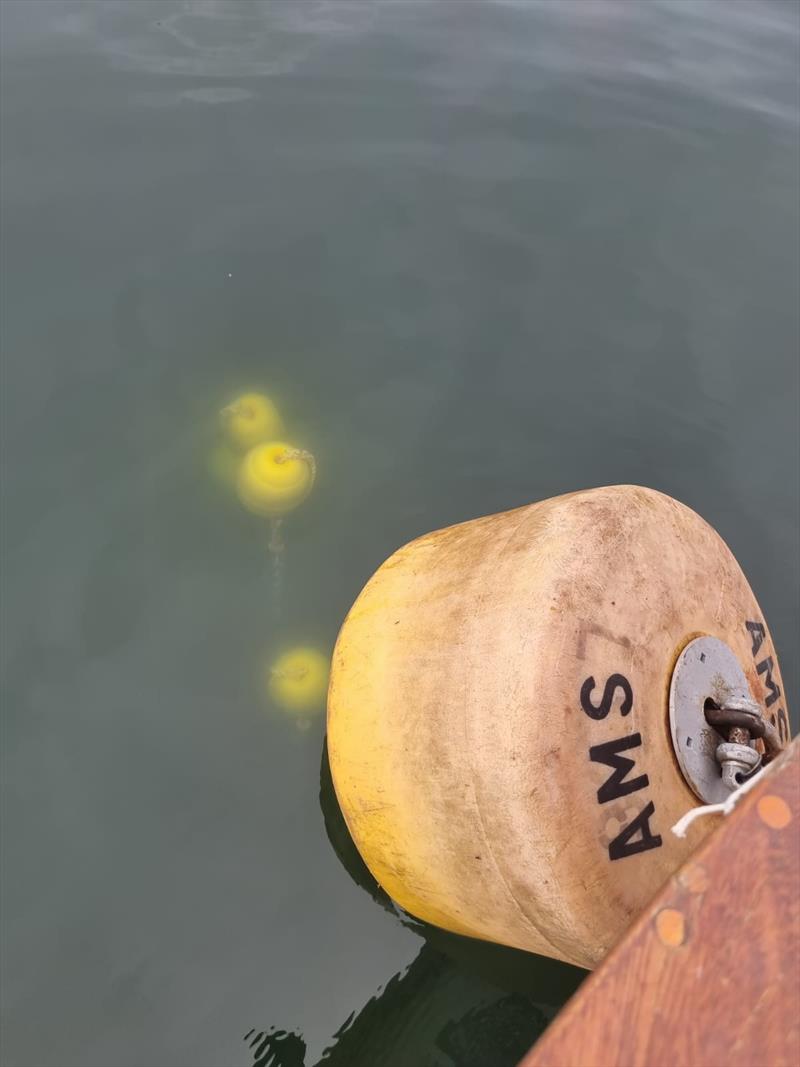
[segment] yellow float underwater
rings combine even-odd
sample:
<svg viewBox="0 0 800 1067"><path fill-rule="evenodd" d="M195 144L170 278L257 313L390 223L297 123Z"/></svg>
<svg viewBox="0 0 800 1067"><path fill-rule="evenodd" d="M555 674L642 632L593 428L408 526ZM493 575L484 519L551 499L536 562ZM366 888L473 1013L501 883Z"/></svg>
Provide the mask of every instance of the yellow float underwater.
<svg viewBox="0 0 800 1067"><path fill-rule="evenodd" d="M264 441L277 439L283 431L282 419L273 401L265 394L257 392L249 392L241 395L223 409L220 414L224 431L230 444L240 451L245 451Z"/></svg>
<svg viewBox="0 0 800 1067"><path fill-rule="evenodd" d="M316 477L316 464L312 454L282 441L273 441L256 446L247 453L239 469L237 480L238 495L245 508L253 513L271 518L278 518L287 514L299 505L310 493Z"/></svg>
<svg viewBox="0 0 800 1067"><path fill-rule="evenodd" d="M268 692L274 703L285 710L299 714L309 714L323 709L328 685L329 658L313 647L300 646L287 651L267 668Z"/></svg>

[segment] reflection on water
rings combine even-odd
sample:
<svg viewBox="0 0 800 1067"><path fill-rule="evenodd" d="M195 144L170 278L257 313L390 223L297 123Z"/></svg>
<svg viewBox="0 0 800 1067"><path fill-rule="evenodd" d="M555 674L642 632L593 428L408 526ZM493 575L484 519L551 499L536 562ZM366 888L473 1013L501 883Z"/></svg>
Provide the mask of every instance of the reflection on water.
<svg viewBox="0 0 800 1067"><path fill-rule="evenodd" d="M394 975L358 1013L352 1012L332 1037L318 1064L345 1067L380 1063L386 1067L495 1067L499 1064L515 1064L540 1035L561 1004L576 990L586 973L578 968L512 949L462 938L399 912L401 922L425 940L422 948L404 972ZM326 748L323 748L320 782L320 802L328 838L339 860L353 881L387 911L396 913L396 907L370 873L352 842L334 792ZM270 1031L249 1031L244 1037L254 1051L254 1067L312 1067L305 1059L306 1047L301 1034L274 1028Z"/></svg>
<svg viewBox="0 0 800 1067"><path fill-rule="evenodd" d="M268 1032L251 1030L245 1036L245 1040L253 1051L254 1059L253 1067L305 1067L306 1045L298 1034L273 1029Z"/></svg>
<svg viewBox="0 0 800 1067"><path fill-rule="evenodd" d="M116 67L147 74L210 77L264 77L290 74L301 64L309 61L329 44L365 32L380 14L378 7L355 0L304 0L301 4L291 0L187 0L183 2L152 4L147 14L131 10L135 5L123 2L99 4L88 2L66 5L51 24L51 32L82 43L88 43ZM187 98L210 103L243 99L250 94L231 96L235 89L226 87L216 91L202 88Z"/></svg>
<svg viewBox="0 0 800 1067"><path fill-rule="evenodd" d="M488 1061L504 1067L562 1003L577 979L555 964L442 934L401 917L365 876L322 786L324 821L316 797L325 720L274 705L275 676L290 704L320 685L311 663L278 665L292 649L328 655L342 619L368 576L398 545L430 529L582 487L619 482L648 483L690 504L723 533L750 578L775 636L788 693L798 692L797 534L798 164L798 11L796 3L579 0L484 3L202 0L6 2L0 4L2 183L2 734L2 1059L12 1065L248 1065L257 1054L372 1065L380 1046L449 1066ZM266 388L286 423L284 442L320 460L312 492L285 519L245 510L237 490L239 452L221 454L216 412L252 387Z"/></svg>
<svg viewBox="0 0 800 1067"><path fill-rule="evenodd" d="M433 69L432 83L460 94L467 85L471 94L487 87L505 65L523 65L536 84L572 76L625 86L669 84L797 124L797 111L787 89L795 75L796 13L790 0L738 0L733 4L702 0L687 5L679 0L652 0L642 5L623 0L499 0L486 4L434 5L416 0L393 0L379 5L355 0L188 0L152 5L145 16L124 2L64 4L50 31L95 50L115 67L147 74L229 78L278 77L323 61L327 48L359 41L368 33L408 32L412 20L423 20L425 51ZM220 85L161 96L163 104L186 99L210 103L233 102L250 96L247 88ZM481 43L471 32L492 32L495 46L483 52L480 69L466 67ZM536 18L537 33L521 38L515 34L522 17Z"/></svg>

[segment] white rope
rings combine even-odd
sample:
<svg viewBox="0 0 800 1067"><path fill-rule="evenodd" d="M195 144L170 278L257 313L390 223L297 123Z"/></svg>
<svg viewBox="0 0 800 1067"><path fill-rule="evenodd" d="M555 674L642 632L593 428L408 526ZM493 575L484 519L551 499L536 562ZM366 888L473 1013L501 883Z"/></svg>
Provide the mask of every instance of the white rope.
<svg viewBox="0 0 800 1067"><path fill-rule="evenodd" d="M725 816L731 813L741 798L759 782L772 764L768 764L747 780L729 795L725 801L721 803L699 806L688 811L671 829L673 834L680 838L684 838L689 828L695 820L706 815L719 814Z"/></svg>

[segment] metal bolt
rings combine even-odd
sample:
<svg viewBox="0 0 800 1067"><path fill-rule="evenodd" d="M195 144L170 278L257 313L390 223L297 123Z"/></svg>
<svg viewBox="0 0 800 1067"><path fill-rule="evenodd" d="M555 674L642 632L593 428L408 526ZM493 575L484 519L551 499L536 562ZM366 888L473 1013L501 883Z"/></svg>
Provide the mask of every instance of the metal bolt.
<svg viewBox="0 0 800 1067"><path fill-rule="evenodd" d="M741 779L755 769L761 761L761 757L759 753L748 745L734 742L724 742L716 748L716 757L721 766L723 783L731 791L737 788L741 783Z"/></svg>

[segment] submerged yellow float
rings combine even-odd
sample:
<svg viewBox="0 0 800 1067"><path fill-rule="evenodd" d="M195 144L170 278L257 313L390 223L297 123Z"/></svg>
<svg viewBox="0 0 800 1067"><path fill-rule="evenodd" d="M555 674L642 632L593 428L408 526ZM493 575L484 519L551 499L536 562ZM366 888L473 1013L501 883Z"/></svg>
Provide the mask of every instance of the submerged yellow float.
<svg viewBox="0 0 800 1067"><path fill-rule="evenodd" d="M286 710L297 713L308 713L323 709L328 682L329 659L313 647L295 647L286 652L267 668L267 682L269 694L276 704Z"/></svg>
<svg viewBox="0 0 800 1067"><path fill-rule="evenodd" d="M237 480L237 489L243 505L251 512L271 518L278 518L293 510L308 496L314 484L316 473L316 464L312 454L282 441L273 441L256 446L247 453L239 469Z"/></svg>
<svg viewBox="0 0 800 1067"><path fill-rule="evenodd" d="M230 444L242 452L264 441L277 439L283 431L283 423L277 408L269 396L258 392L248 392L239 396L222 410L220 414L224 431Z"/></svg>

